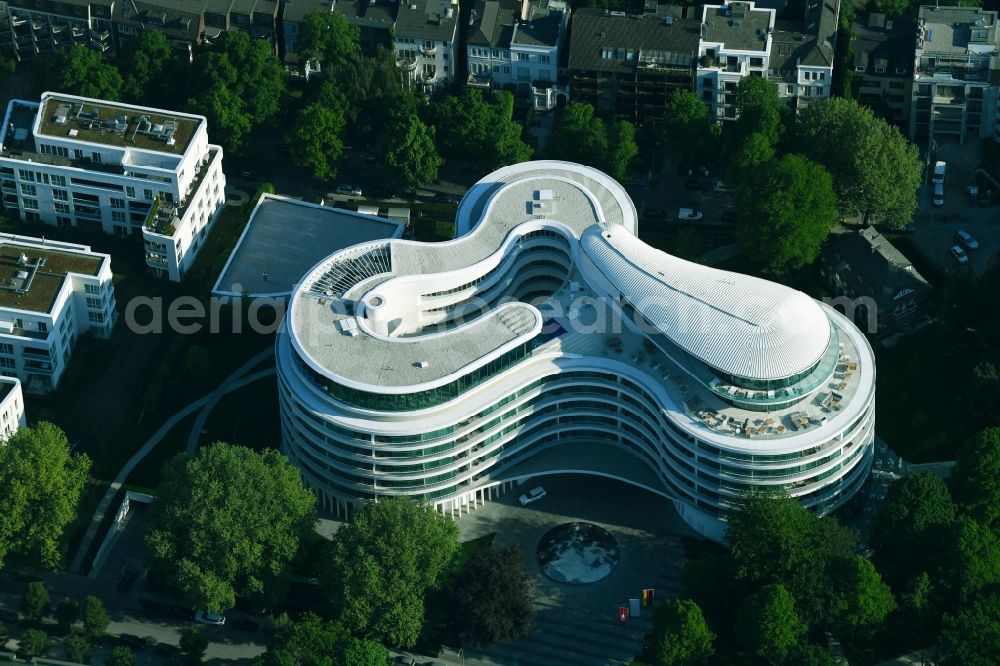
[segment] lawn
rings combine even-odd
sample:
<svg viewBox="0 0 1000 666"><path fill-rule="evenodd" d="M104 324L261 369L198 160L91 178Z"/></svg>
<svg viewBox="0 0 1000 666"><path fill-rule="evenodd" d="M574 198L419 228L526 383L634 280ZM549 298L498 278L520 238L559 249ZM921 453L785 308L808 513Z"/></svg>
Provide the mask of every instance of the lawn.
<svg viewBox="0 0 1000 666"><path fill-rule="evenodd" d="M957 346L942 324L938 324L907 336L888 349L875 345L877 371L876 432L903 458L911 462L933 462L955 459L955 447L979 430L979 425L969 417L963 384L967 376L963 349Z"/></svg>

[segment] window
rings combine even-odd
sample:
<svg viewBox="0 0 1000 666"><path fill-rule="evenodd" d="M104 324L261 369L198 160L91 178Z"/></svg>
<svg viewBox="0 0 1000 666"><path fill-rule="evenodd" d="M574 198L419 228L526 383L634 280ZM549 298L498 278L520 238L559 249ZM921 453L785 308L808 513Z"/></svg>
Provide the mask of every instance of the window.
<svg viewBox="0 0 1000 666"><path fill-rule="evenodd" d="M821 81L825 81L825 72L821 72L820 74L819 72L819 80Z"/></svg>
<svg viewBox="0 0 1000 666"><path fill-rule="evenodd" d="M885 66L878 66L878 64L875 68L875 73L879 74L883 74L886 70Z"/></svg>
<svg viewBox="0 0 1000 666"><path fill-rule="evenodd" d="M763 67L763 58L759 57L751 57L749 61L750 67L761 68Z"/></svg>
<svg viewBox="0 0 1000 666"><path fill-rule="evenodd" d="M126 186L125 191L126 189L126 196L129 198L135 198L135 188L132 186Z"/></svg>
<svg viewBox="0 0 1000 666"><path fill-rule="evenodd" d="M605 60L609 60L613 58L613 49L609 48L601 48L601 58Z"/></svg>
<svg viewBox="0 0 1000 666"><path fill-rule="evenodd" d="M19 176L21 181L28 182L35 182L35 176L34 172L26 170L19 169Z"/></svg>
<svg viewBox="0 0 1000 666"><path fill-rule="evenodd" d="M37 196L36 186L31 184L21 183L21 192L23 195L32 196L32 197Z"/></svg>
<svg viewBox="0 0 1000 666"><path fill-rule="evenodd" d="M66 180L65 176L51 175L51 183L53 186L66 187Z"/></svg>
<svg viewBox="0 0 1000 666"><path fill-rule="evenodd" d="M810 87L805 87L804 90L804 96L811 96L812 94L812 88Z"/></svg>
<svg viewBox="0 0 1000 666"><path fill-rule="evenodd" d="M31 210L38 210L38 203L37 199L31 198L23 198L23 208Z"/></svg>
<svg viewBox="0 0 1000 666"><path fill-rule="evenodd" d="M101 290L100 286L92 284L85 284L85 292L89 294L99 294Z"/></svg>
<svg viewBox="0 0 1000 666"><path fill-rule="evenodd" d="M153 200L154 198L153 194L153 190L149 189L145 189L143 190L144 198L147 200Z"/></svg>
<svg viewBox="0 0 1000 666"><path fill-rule="evenodd" d="M97 312L88 312L88 320L92 323L104 323L104 317L103 313Z"/></svg>
<svg viewBox="0 0 1000 666"><path fill-rule="evenodd" d="M55 202L54 205L55 210L57 213L70 214L70 207L68 203L59 202Z"/></svg>
<svg viewBox="0 0 1000 666"><path fill-rule="evenodd" d="M855 72L857 72L862 73L866 71L866 68L863 66L856 66L855 68Z"/></svg>
<svg viewBox="0 0 1000 666"><path fill-rule="evenodd" d="M101 163L102 160L101 155L99 152L92 152L92 161L96 163Z"/></svg>
<svg viewBox="0 0 1000 666"><path fill-rule="evenodd" d="M550 56L548 55L540 55L539 58L539 62L543 64L549 64L550 62Z"/></svg>
<svg viewBox="0 0 1000 666"><path fill-rule="evenodd" d="M520 61L528 61L530 56L526 53L518 53L517 56L517 60Z"/></svg>
<svg viewBox="0 0 1000 666"><path fill-rule="evenodd" d="M86 300L88 308L99 309L103 309L103 303L101 299L91 297L87 297Z"/></svg>
<svg viewBox="0 0 1000 666"><path fill-rule="evenodd" d="M13 369L16 367L16 363L14 359L5 357L0 357L0 367L11 369Z"/></svg>
<svg viewBox="0 0 1000 666"><path fill-rule="evenodd" d="M112 220L115 222L120 222L122 223L126 222L126 214L124 211L120 211L114 210L112 213Z"/></svg>
<svg viewBox="0 0 1000 666"><path fill-rule="evenodd" d="M13 344L3 343L0 346L0 354L13 355Z"/></svg>
<svg viewBox="0 0 1000 666"><path fill-rule="evenodd" d="M53 199L60 201L68 201L68 194L66 190L57 189L53 189L52 193Z"/></svg>
<svg viewBox="0 0 1000 666"><path fill-rule="evenodd" d="M84 158L84 154L82 149L74 149L74 159L81 160Z"/></svg>
<svg viewBox="0 0 1000 666"><path fill-rule="evenodd" d="M47 324L44 322L39 322L38 321L37 326L39 332L47 332Z"/></svg>
<svg viewBox="0 0 1000 666"><path fill-rule="evenodd" d="M793 84L788 84L786 87L786 94L790 95L794 94L795 90L793 89L795 88Z"/></svg>
<svg viewBox="0 0 1000 666"><path fill-rule="evenodd" d="M116 198L112 197L110 200L110 204L112 208L116 208L123 209L125 208L125 200L120 198Z"/></svg>

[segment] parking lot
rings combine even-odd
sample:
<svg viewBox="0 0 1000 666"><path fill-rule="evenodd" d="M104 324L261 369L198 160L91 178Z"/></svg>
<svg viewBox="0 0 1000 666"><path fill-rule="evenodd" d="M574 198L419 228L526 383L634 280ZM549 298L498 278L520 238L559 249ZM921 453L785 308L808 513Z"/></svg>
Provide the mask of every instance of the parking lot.
<svg viewBox="0 0 1000 666"><path fill-rule="evenodd" d="M915 226L913 241L921 251L943 271L972 270L979 275L995 262L1000 251L1000 192L993 191L993 206L984 207L972 201L967 188L973 181L980 162L980 143L971 137L963 146L953 142L942 142L937 144L936 159L948 163L944 187L944 206L934 207L932 203L933 189L929 173L919 193L919 209L914 218ZM966 265L960 265L949 249L959 243L955 238L957 230L964 230L975 238L979 246L976 250L964 249L970 260Z"/></svg>

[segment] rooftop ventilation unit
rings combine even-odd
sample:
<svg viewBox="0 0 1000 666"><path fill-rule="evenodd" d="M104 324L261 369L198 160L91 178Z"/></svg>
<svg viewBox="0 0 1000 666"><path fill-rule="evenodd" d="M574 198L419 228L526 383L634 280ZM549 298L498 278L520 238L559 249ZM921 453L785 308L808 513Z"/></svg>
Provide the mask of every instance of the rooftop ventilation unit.
<svg viewBox="0 0 1000 666"><path fill-rule="evenodd" d="M419 368L422 369L429 367L429 362L425 360L417 361L414 365Z"/></svg>

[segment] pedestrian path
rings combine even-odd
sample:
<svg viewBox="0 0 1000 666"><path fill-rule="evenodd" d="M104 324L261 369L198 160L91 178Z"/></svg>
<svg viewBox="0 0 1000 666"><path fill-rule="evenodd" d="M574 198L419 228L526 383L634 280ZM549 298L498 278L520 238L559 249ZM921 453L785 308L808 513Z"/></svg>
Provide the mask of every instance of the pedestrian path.
<svg viewBox="0 0 1000 666"><path fill-rule="evenodd" d="M253 357L232 373L217 390L191 403L170 417L125 464L110 485L98 505L71 564L70 570L78 573L82 571L86 557L110 506L122 486L136 466L148 455L172 428L185 418L221 396L218 391L223 390L227 393L275 372L273 367L244 377L247 372L269 359L273 359L273 349L266 349Z"/></svg>

